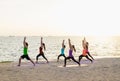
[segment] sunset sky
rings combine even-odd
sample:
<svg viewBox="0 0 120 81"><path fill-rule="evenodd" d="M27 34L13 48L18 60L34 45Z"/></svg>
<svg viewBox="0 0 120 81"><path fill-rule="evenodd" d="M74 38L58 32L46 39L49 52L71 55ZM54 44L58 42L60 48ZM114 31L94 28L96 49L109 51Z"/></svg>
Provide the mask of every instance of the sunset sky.
<svg viewBox="0 0 120 81"><path fill-rule="evenodd" d="M119 31L120 23L120 1L118 0L0 0L0 36L10 36L8 35L22 36L26 35L33 36L38 36L42 35L47 36L58 36L63 35L61 36L68 35L78 35L76 36L83 35L120 35L120 29Z"/></svg>

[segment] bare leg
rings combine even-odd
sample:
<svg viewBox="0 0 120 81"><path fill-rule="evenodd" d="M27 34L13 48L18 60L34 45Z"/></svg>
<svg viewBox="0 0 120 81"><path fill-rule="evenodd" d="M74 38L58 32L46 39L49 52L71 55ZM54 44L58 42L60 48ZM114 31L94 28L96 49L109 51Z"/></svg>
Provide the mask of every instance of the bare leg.
<svg viewBox="0 0 120 81"><path fill-rule="evenodd" d="M21 58L22 60L21 56L19 59L19 63L18 66L22 65L21 64Z"/></svg>
<svg viewBox="0 0 120 81"><path fill-rule="evenodd" d="M30 60L33 64L35 67L35 63L30 59Z"/></svg>

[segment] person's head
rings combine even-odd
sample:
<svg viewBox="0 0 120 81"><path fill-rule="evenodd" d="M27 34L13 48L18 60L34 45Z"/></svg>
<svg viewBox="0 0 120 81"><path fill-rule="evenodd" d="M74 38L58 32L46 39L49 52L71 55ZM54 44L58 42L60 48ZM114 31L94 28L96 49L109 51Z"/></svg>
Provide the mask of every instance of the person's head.
<svg viewBox="0 0 120 81"><path fill-rule="evenodd" d="M25 42L26 46L28 46L28 44L29 43Z"/></svg>
<svg viewBox="0 0 120 81"><path fill-rule="evenodd" d="M86 45L89 45L88 41L87 43L86 41Z"/></svg>
<svg viewBox="0 0 120 81"><path fill-rule="evenodd" d="M45 43L42 43L43 46L45 46Z"/></svg>
<svg viewBox="0 0 120 81"><path fill-rule="evenodd" d="M42 43L42 45L46 51L45 44L46 43Z"/></svg>
<svg viewBox="0 0 120 81"><path fill-rule="evenodd" d="M65 46L64 44L63 48L67 47Z"/></svg>

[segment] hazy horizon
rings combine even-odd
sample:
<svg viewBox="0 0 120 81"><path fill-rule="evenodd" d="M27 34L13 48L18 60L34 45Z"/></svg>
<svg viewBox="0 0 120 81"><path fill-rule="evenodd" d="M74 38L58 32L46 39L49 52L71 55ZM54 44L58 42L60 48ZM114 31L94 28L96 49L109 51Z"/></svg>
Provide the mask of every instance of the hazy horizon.
<svg viewBox="0 0 120 81"><path fill-rule="evenodd" d="M89 36L120 36L119 28L120 26L119 21L120 23L120 10L119 12L120 4L119 6L120 2L119 0L101 0L99 1L93 0L49 0L0 0L0 12L1 10L0 17L0 36Z"/></svg>

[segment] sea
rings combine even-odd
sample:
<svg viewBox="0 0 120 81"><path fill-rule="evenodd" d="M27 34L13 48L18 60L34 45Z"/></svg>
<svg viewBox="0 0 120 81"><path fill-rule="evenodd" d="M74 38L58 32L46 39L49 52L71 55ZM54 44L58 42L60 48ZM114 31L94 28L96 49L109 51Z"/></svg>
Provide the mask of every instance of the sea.
<svg viewBox="0 0 120 81"><path fill-rule="evenodd" d="M89 50L90 54L94 57L99 56L97 57L104 56L108 57L111 56L120 56L120 36L85 36L87 42L88 40L89 44ZM65 44L66 46L65 51L65 55L68 56L69 47L68 43L68 39L70 38L73 45L75 45L76 50L73 54L77 60L78 58L78 56L82 54L82 41L84 37L82 36L43 36L43 42L44 42L46 46L46 50L44 52L45 55L48 60L56 60L58 55L60 54L60 52L62 45L62 41L65 40ZM23 56L23 42L24 36L0 36L0 62L5 61L13 61L17 62L19 59L22 54ZM31 59L35 60L37 55L39 52L40 42L41 36L27 36L26 42L27 41L29 45L28 48L28 55L29 55ZM45 60L41 57L39 57L39 60ZM62 57L61 58L62 60Z"/></svg>

